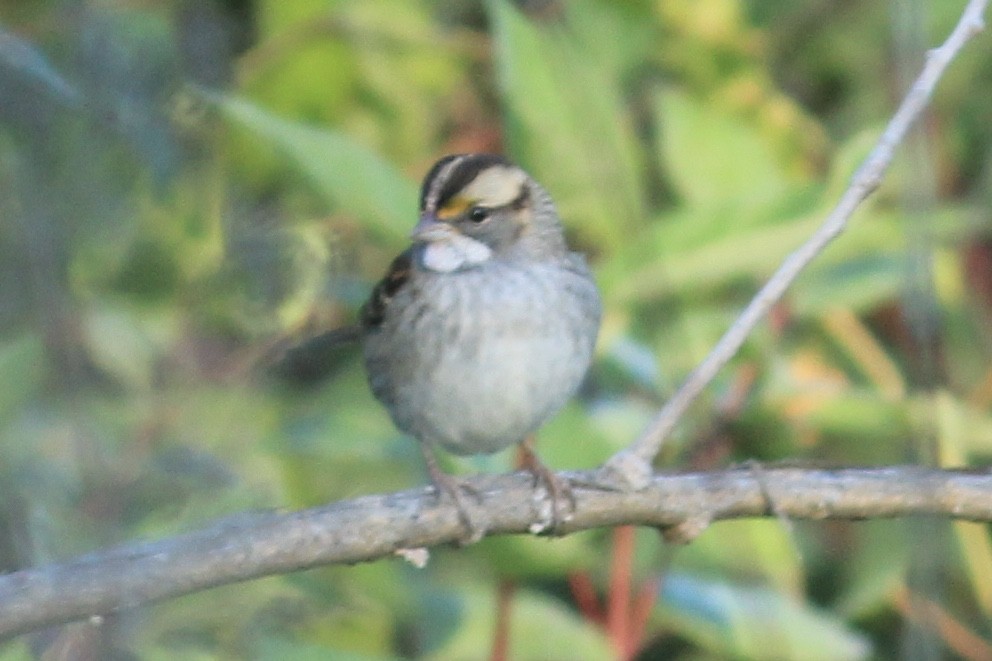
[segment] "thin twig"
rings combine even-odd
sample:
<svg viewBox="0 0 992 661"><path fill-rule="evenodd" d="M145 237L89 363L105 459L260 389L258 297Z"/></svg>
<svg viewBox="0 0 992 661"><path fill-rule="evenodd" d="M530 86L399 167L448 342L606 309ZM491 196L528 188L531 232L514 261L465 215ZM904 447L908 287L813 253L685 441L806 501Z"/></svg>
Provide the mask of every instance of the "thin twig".
<svg viewBox="0 0 992 661"><path fill-rule="evenodd" d="M231 583L329 564L371 561L392 556L411 557L410 550L459 541L464 534L457 509L447 501L439 503L431 490L423 488L399 493L353 499L298 512L246 514L199 531L158 541L131 544L64 561L0 576L0 638L69 620L93 618L126 608ZM926 514L984 522L992 521L992 474L904 467L871 469L816 470L789 468L765 468L761 485L750 468L721 471L654 476L646 488L636 492L575 488L576 508L571 518L560 525L559 534L600 527L630 524L665 528L682 522L768 515L766 489L774 489L777 512L792 519L860 519ZM502 476L478 476L469 482L480 494L480 507L492 525L487 534L525 534L543 517L541 502L535 502L532 476L521 472ZM589 483L595 473L567 474L576 484Z"/></svg>
<svg viewBox="0 0 992 661"><path fill-rule="evenodd" d="M893 159L895 151L927 104L942 74L967 41L984 28L983 16L989 0L970 0L958 23L943 45L929 52L925 65L873 149L856 172L840 200L822 224L803 245L787 257L702 362L692 371L678 390L661 410L636 442L610 459L605 466L604 479L628 488L639 489L650 474L650 465L679 420L702 391L736 353L756 326L782 296L801 271L809 265L846 227L854 211L880 184Z"/></svg>

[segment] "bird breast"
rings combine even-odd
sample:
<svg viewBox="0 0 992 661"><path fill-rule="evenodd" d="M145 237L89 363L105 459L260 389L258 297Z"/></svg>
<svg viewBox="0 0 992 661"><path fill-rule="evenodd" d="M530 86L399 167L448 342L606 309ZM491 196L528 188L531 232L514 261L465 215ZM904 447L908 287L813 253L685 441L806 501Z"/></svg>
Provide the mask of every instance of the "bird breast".
<svg viewBox="0 0 992 661"><path fill-rule="evenodd" d="M597 291L580 257L570 256L553 264L508 264L494 259L477 268L446 274L417 271L392 303L381 328L365 338L365 355L375 395L387 405L397 426L426 443L435 443L456 454L493 453L523 440L566 403L580 385L590 364L599 324L600 305Z"/></svg>

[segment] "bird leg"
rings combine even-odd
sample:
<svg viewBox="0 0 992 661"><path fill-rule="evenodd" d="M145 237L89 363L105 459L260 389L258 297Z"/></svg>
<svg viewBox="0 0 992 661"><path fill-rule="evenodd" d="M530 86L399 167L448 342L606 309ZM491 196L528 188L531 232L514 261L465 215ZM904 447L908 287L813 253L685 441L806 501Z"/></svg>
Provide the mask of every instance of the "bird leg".
<svg viewBox="0 0 992 661"><path fill-rule="evenodd" d="M576 499L570 482L545 466L540 460L533 447L535 436L531 435L519 444L519 463L521 467L529 471L534 477L534 488L543 482L548 491L552 506L551 527L555 528L568 516L559 517L559 504L563 504L567 501L569 509L574 512L576 505Z"/></svg>
<svg viewBox="0 0 992 661"><path fill-rule="evenodd" d="M439 500L446 496L451 498L458 512L459 517L466 530L466 534L460 539L460 543L465 545L479 541L485 534L487 530L485 518L480 515L474 516L462 492L468 491L478 498L480 494L476 489L442 470L439 466L431 448L426 443L417 443L421 448L430 477Z"/></svg>

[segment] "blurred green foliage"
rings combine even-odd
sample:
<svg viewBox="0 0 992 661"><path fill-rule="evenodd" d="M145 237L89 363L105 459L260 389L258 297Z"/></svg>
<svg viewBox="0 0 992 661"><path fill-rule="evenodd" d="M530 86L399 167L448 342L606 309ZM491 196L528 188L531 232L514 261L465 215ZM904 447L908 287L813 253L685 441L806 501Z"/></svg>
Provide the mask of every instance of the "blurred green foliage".
<svg viewBox="0 0 992 661"><path fill-rule="evenodd" d="M127 540L173 534L244 509L301 507L425 482L420 456L369 395L355 351L343 350L274 371L271 359L295 339L348 322L415 222L417 181L440 155L461 151L505 151L552 190L572 238L595 266L607 308L596 366L582 395L541 432L541 454L555 468L592 467L626 444L723 332L765 277L823 218L870 147L928 46L945 37L964 3L743 0L234 0L77 3L33 0L0 3L0 506L0 571L42 563ZM989 228L992 58L984 35L951 68L924 123L883 187L800 281L688 416L663 458L666 465L708 468L747 458L879 464L935 460L947 465L978 465L992 455L992 233ZM437 549L423 571L396 561L312 571L221 588L109 617L96 642L72 627L7 642L0 660L90 649L93 658L488 659L500 585L510 585L510 659L601 659L616 654L616 642L578 595L585 584L602 600L622 589L609 570L621 536L599 530L559 540L501 537L461 550ZM992 553L986 525L934 523L932 536L902 522L795 524L771 520L720 523L686 548L667 548L654 531L638 531L627 563L645 604L644 631L629 650L643 659L895 659L906 638L906 605L917 589L907 568L929 563L939 580L932 640L967 659L992 649ZM505 470L509 457L454 463L461 470Z"/></svg>

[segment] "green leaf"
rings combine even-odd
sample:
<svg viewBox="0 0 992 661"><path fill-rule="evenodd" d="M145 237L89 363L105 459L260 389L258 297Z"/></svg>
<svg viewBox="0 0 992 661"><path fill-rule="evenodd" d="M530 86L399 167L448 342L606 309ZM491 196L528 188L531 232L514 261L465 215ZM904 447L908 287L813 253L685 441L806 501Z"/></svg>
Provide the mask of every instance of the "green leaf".
<svg viewBox="0 0 992 661"><path fill-rule="evenodd" d="M497 576L519 580L540 579L553 581L576 571L598 567L602 559L602 550L594 544L599 537L592 533L559 537L540 537L519 535L490 537L480 543L473 551L473 555L484 555L488 564Z"/></svg>
<svg viewBox="0 0 992 661"><path fill-rule="evenodd" d="M675 252L666 249L663 256L644 267L633 271L625 278L618 280L612 294L622 300L645 300L667 295L686 295L697 298L702 291L725 285L736 279L765 277L771 273L784 256L801 244L815 227L813 219L797 218L791 221L768 226L761 226L725 232L722 238L708 242L694 249Z"/></svg>
<svg viewBox="0 0 992 661"><path fill-rule="evenodd" d="M587 409L573 401L552 418L537 433L537 447L540 454L547 464L558 469L592 469L600 464L619 448L609 441L608 432L596 426L593 418Z"/></svg>
<svg viewBox="0 0 992 661"><path fill-rule="evenodd" d="M909 520L871 520L858 523L857 538L854 544L847 545L841 553L843 560L834 611L848 618L865 618L882 613L891 608L893 595L904 586L910 561L910 553L915 543L910 534Z"/></svg>
<svg viewBox="0 0 992 661"><path fill-rule="evenodd" d="M673 573L666 576L661 587L659 606L669 627L674 626L713 652L735 659L817 661L843 661L869 658L871 646L866 637L848 627L837 617L767 588L743 586L707 580L690 574Z"/></svg>
<svg viewBox="0 0 992 661"><path fill-rule="evenodd" d="M20 636L9 642L5 643L0 651L0 661L32 661L38 657L28 646L27 636Z"/></svg>
<svg viewBox="0 0 992 661"><path fill-rule="evenodd" d="M259 2L256 11L258 34L256 45L239 61L239 73L242 80L241 90L277 113L292 116L304 116L314 120L329 121L340 119L345 110L355 106L361 76L357 66L355 50L344 40L336 26L342 3L338 0L264 0ZM325 38L306 38L307 33L320 31Z"/></svg>
<svg viewBox="0 0 992 661"><path fill-rule="evenodd" d="M834 308L843 308L855 311L867 311L885 301L895 300L905 284L907 263L899 254L885 254L867 254L839 263L820 265L800 280L789 297L794 312L799 315L812 315Z"/></svg>
<svg viewBox="0 0 992 661"><path fill-rule="evenodd" d="M614 654L601 631L558 600L545 595L521 589L513 595L509 628L511 635L508 657L520 661L545 661L549 659L568 659L572 661L596 661L613 658ZM458 661L483 657L479 649L492 639L495 608L494 589L478 589L464 592L465 611L462 624L456 634L444 647L428 657L432 661Z"/></svg>
<svg viewBox="0 0 992 661"><path fill-rule="evenodd" d="M325 646L277 637L266 637L254 650L255 658L266 659L278 659L282 661L326 661L330 659L337 661L398 661L401 657L381 655L360 654L331 646Z"/></svg>
<svg viewBox="0 0 992 661"><path fill-rule="evenodd" d="M847 231L830 245L810 266L807 272L800 277L790 293L790 300L797 314L812 315L832 308L845 307L858 311L868 310L882 303L897 299L904 291L911 266L905 251L906 218L902 213L888 210L870 209L856 216ZM969 211L954 207L945 207L934 211L927 223L935 241L954 244L960 235L967 233L971 215Z"/></svg>
<svg viewBox="0 0 992 661"><path fill-rule="evenodd" d="M514 154L551 192L567 225L572 223L607 250L617 247L629 232L643 224L643 194L637 147L630 121L623 108L618 81L592 56L586 46L561 27L529 20L506 0L490 0L487 4L492 21L498 79L507 111L506 133ZM568 4L575 13L581 12L582 1Z"/></svg>
<svg viewBox="0 0 992 661"><path fill-rule="evenodd" d="M19 336L10 338L0 344L0 374L16 375L16 378L3 379L0 385L0 419L10 422L10 416L33 400L42 389L47 363L44 346L40 338L31 334L24 334Z"/></svg>
<svg viewBox="0 0 992 661"><path fill-rule="evenodd" d="M940 464L946 466L965 465L976 457L986 457L992 450L992 417L986 407L969 402L944 390L937 390L937 405L938 420L940 424L939 449L941 458ZM929 420L933 415L930 404L926 404L921 413Z"/></svg>
<svg viewBox="0 0 992 661"><path fill-rule="evenodd" d="M168 343L174 336L174 322L165 315L154 315L149 311L140 311L125 307L93 306L85 319L90 357L102 368L131 390L141 391L151 387L160 347Z"/></svg>
<svg viewBox="0 0 992 661"><path fill-rule="evenodd" d="M770 584L773 588L786 594L801 595L805 577L796 548L795 532L774 519L723 521L709 533L701 535L690 547L682 550L673 562L673 570L676 574L681 573L723 572L741 576L760 578Z"/></svg>
<svg viewBox="0 0 992 661"><path fill-rule="evenodd" d="M46 56L44 52L33 43L9 31L0 29L0 62L7 71L23 77L33 82L37 88L45 92L48 99L68 106L77 107L82 99L79 89L65 78Z"/></svg>
<svg viewBox="0 0 992 661"><path fill-rule="evenodd" d="M398 240L406 235L414 224L417 207L417 187L393 166L372 151L345 135L329 129L318 128L280 118L245 100L232 95L203 94L219 108L227 118L245 127L283 153L298 170L307 177L327 203L342 211L353 214L367 222L369 227L385 239Z"/></svg>
<svg viewBox="0 0 992 661"><path fill-rule="evenodd" d="M769 140L760 134L757 128L746 119L714 104L673 89L655 95L657 121L662 128L658 147L669 175L689 205L708 211L733 209L739 217L745 217L775 202L800 182L787 174L785 167L771 150Z"/></svg>

